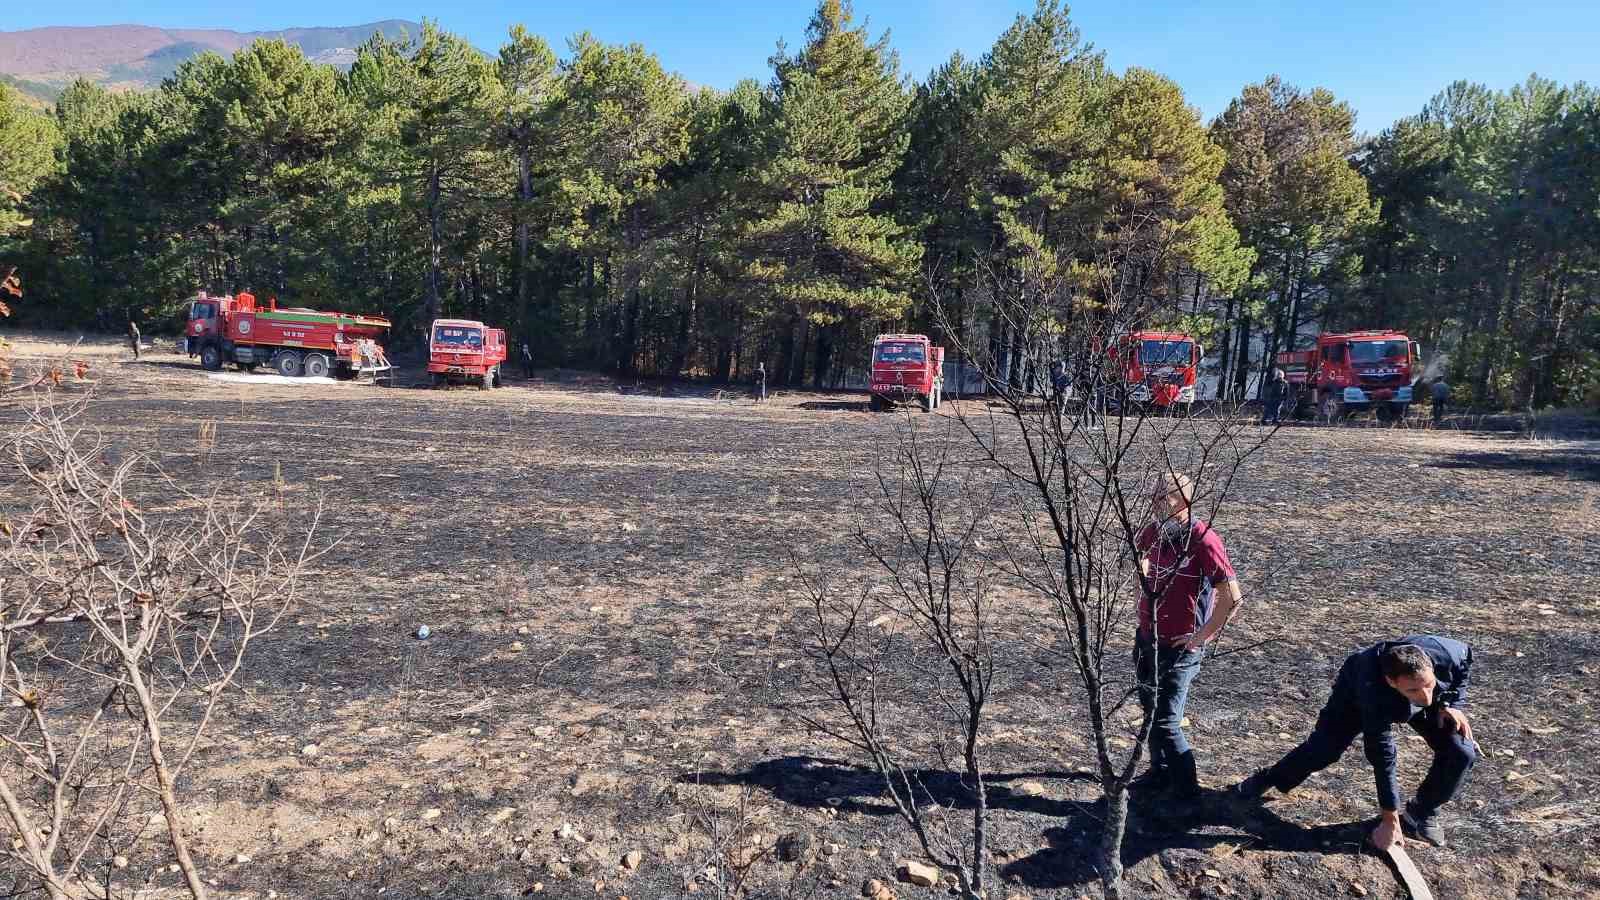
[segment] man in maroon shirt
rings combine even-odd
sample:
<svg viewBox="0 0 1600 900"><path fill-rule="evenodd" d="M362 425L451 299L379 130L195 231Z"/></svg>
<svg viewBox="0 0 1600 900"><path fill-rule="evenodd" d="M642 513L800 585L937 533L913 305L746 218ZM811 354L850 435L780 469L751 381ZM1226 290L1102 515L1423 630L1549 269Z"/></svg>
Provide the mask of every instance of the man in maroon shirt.
<svg viewBox="0 0 1600 900"><path fill-rule="evenodd" d="M1152 493L1152 521L1134 537L1139 554L1140 582L1139 624L1136 645L1137 672L1141 705L1153 714L1150 780L1157 786L1167 786L1185 798L1199 795L1196 761L1181 727L1190 685L1199 671L1207 644L1219 634L1236 612L1243 594L1222 540L1207 523L1192 518L1193 483L1186 475L1170 473L1157 477Z"/></svg>

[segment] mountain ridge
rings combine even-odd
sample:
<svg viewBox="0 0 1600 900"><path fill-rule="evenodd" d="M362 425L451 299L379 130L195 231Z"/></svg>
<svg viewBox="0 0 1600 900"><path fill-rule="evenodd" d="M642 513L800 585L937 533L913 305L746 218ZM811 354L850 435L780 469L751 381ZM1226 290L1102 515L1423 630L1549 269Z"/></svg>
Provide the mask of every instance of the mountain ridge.
<svg viewBox="0 0 1600 900"><path fill-rule="evenodd" d="M156 86L187 60L207 51L229 56L259 39L280 39L299 46L309 59L335 65L349 65L355 48L379 32L392 39L421 33L421 23L400 19L389 19L351 26L303 27L247 32L221 28L166 28L137 24L82 26L50 26L14 31L0 31L0 74L7 82L38 99L54 100L47 95L80 78L119 89L148 89Z"/></svg>

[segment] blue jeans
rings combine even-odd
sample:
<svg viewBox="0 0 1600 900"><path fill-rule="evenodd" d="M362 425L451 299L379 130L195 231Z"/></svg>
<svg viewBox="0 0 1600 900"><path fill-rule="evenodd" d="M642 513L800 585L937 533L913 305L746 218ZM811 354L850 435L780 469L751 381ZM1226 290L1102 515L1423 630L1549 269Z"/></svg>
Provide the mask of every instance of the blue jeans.
<svg viewBox="0 0 1600 900"><path fill-rule="evenodd" d="M1137 659L1136 674L1138 679L1141 707L1147 711L1154 709L1150 746L1152 768L1159 771L1182 765L1181 758L1191 750L1181 726L1190 686L1199 672L1205 652L1203 648L1185 652L1181 648L1163 647L1158 651L1148 642L1141 638L1136 649Z"/></svg>

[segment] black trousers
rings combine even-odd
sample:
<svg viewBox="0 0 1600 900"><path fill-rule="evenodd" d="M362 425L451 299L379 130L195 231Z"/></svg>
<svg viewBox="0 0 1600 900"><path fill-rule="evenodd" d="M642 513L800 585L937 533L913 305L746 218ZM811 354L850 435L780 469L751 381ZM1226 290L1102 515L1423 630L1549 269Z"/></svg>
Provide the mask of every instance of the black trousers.
<svg viewBox="0 0 1600 900"><path fill-rule="evenodd" d="M1315 727L1309 737L1267 771L1269 783L1283 793L1288 793L1305 781L1310 775L1335 763L1362 732L1361 712L1356 703L1356 688L1347 672L1341 672L1328 701L1320 713ZM1442 724L1429 711L1421 711L1407 722L1422 736L1434 754L1433 760L1409 807L1412 815L1420 820L1430 817L1456 794L1477 757L1477 745L1462 738L1448 718Z"/></svg>

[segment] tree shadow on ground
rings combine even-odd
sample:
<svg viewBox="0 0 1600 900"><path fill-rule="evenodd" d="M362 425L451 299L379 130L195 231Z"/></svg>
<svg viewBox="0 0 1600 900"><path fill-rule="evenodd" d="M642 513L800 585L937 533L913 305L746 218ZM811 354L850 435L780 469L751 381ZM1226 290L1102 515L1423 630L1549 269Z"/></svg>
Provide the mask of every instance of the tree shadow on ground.
<svg viewBox="0 0 1600 900"><path fill-rule="evenodd" d="M1129 827L1123 843L1123 864L1129 869L1155 855L1174 878L1201 877L1211 850L1224 843L1275 852L1355 855L1363 852L1369 821L1353 821L1307 827L1278 816L1265 805L1237 800L1225 791L1205 790L1199 799L1178 807L1168 795L1135 792L1130 801ZM986 779L990 810L1047 816L1058 821L1043 832L1047 847L998 867L1004 881L1037 890L1060 889L1098 882L1098 846L1105 815L1103 799L1088 801L1056 799L1023 791L1019 782L1038 780L1096 781L1096 776L1086 772L1036 771L991 774ZM896 814L893 804L884 796L881 777L874 770L842 761L802 756L789 756L760 761L743 772L699 772L679 777L682 784L737 785L763 789L785 803L807 808L832 807L839 811L886 816ZM930 799L950 808L971 809L975 796L959 772L921 768L908 773Z"/></svg>
<svg viewBox="0 0 1600 900"><path fill-rule="evenodd" d="M1576 449L1548 450L1509 451L1460 451L1428 465L1436 468L1490 470L1557 477L1571 477L1600 482L1600 453L1590 450Z"/></svg>
<svg viewBox="0 0 1600 900"><path fill-rule="evenodd" d="M1282 818L1263 805L1238 800L1225 791L1204 790L1200 799L1177 806L1170 798L1134 795L1130 802L1130 824L1122 846L1122 863L1129 870L1150 857L1158 857L1169 876L1181 880L1199 880L1219 846L1230 845L1255 851L1349 855L1365 853L1365 838L1371 822L1358 820L1308 827ZM1105 801L1099 800L1073 804L1063 823L1042 832L1048 846L1030 855L1001 866L1001 877L1040 890L1070 887L1098 881L1097 863Z"/></svg>
<svg viewBox="0 0 1600 900"><path fill-rule="evenodd" d="M680 776L679 783L709 785L735 785L761 788L787 804L807 808L831 807L840 811L876 815L895 815L895 807L883 792L883 781L876 771L842 761L806 756L790 756L760 761L744 772L700 772ZM988 774L985 779L991 809L1020 811L1052 816L1065 815L1076 803L1024 793L1013 785L1020 781L1040 779L1093 780L1087 773L1051 771ZM917 769L907 773L919 787L919 798L955 808L970 808L975 799L962 774L945 770Z"/></svg>
<svg viewBox="0 0 1600 900"><path fill-rule="evenodd" d="M816 401L805 401L797 404L797 408L808 410L848 411L867 411L869 406L867 401L818 400Z"/></svg>

